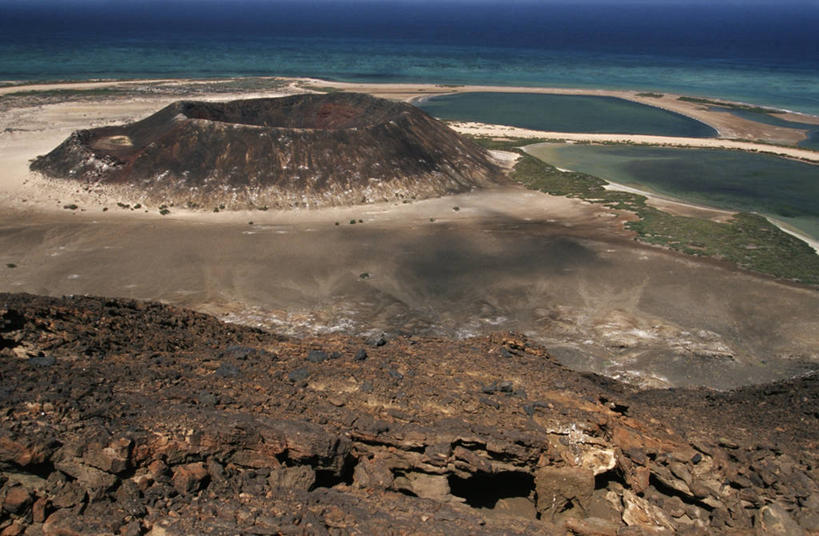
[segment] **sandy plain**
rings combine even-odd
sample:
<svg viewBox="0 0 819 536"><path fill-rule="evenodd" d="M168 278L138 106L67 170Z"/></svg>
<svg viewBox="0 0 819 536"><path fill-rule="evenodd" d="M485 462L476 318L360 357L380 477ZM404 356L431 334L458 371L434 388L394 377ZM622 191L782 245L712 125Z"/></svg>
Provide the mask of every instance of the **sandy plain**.
<svg viewBox="0 0 819 536"><path fill-rule="evenodd" d="M27 161L52 149L74 130L143 118L178 97L164 97L47 104L6 110L0 118L0 289L52 295L87 294L158 300L216 314L225 320L262 326L293 335L339 331L362 334L379 331L464 336L495 330L518 329L544 343L563 363L650 386L703 385L722 388L792 376L819 368L819 296L818 291L745 273L717 261L699 260L635 243L623 225L630 215L571 199L554 197L513 186L406 204L389 203L317 210L211 213L177 209L161 218L154 207L128 210L115 206L118 201L132 205L140 200L130 192L103 191L31 177ZM410 99L423 87L389 86L373 93ZM294 81L274 91L251 93L268 96L304 91L305 81ZM247 97L247 93L223 93L195 98L227 99ZM62 208L72 202L78 210Z"/></svg>

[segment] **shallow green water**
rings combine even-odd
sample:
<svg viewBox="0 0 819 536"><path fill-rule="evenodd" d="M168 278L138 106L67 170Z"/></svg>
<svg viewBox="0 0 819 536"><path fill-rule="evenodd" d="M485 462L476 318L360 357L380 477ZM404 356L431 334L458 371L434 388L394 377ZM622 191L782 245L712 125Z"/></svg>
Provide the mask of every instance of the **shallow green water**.
<svg viewBox="0 0 819 536"><path fill-rule="evenodd" d="M682 200L719 208L759 212L773 217L819 240L819 166L763 155L723 150L658 148L650 147L572 144L540 144L529 149L532 154L558 167L588 173L611 181L670 196Z"/></svg>
<svg viewBox="0 0 819 536"><path fill-rule="evenodd" d="M640 134L691 137L714 137L718 134L714 129L700 122L682 115L618 98L586 95L559 95L524 93L504 93L475 92L431 97L415 104L434 116L449 120L473 121L539 130L567 132Z"/></svg>

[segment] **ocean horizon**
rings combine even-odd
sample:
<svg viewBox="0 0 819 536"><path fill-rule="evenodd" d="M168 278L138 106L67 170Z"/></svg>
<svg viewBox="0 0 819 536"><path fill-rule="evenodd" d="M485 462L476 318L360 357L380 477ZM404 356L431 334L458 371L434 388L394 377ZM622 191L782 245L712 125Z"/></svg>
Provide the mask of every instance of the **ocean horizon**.
<svg viewBox="0 0 819 536"><path fill-rule="evenodd" d="M308 76L342 81L539 86L648 90L721 98L819 115L819 39L811 29L819 26L819 3L688 4L672 2L667 5L633 3L581 2L570 5L546 2L511 2L503 9L475 0L430 3L417 0L385 4L364 0L208 3L191 4L187 1L106 3L93 0L64 2L2 0L0 4L0 81L24 81L137 78L208 78L254 76Z"/></svg>

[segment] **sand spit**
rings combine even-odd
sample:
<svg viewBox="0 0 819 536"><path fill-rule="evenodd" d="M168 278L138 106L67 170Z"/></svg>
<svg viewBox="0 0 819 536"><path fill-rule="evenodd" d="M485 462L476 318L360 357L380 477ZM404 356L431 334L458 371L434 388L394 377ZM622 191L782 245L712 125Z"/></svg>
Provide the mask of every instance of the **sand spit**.
<svg viewBox="0 0 819 536"><path fill-rule="evenodd" d="M553 132L524 129L511 126L495 125L473 122L449 122L450 126L458 132L471 135L504 138L525 138L572 142L637 144L661 146L721 149L729 149L768 154L813 163L819 163L819 152L807 149L771 145L751 142L715 138L694 138L640 135Z"/></svg>
<svg viewBox="0 0 819 536"><path fill-rule="evenodd" d="M518 87L468 85L460 86L421 84L365 84L310 80L313 84L349 91L365 92L380 96L413 100L438 95L472 92L534 93L615 97L674 112L702 122L716 129L721 138L738 139L788 145L794 145L805 139L807 134L806 130L772 126L739 117L727 111L714 110L712 105L683 100L679 100L681 95L669 93L659 93L630 90L620 90L568 88ZM819 117L783 111L783 118L806 123L819 122ZM730 105L744 105L716 98L713 102L721 102Z"/></svg>
<svg viewBox="0 0 819 536"><path fill-rule="evenodd" d="M727 111L715 110L711 104L681 100L679 94L623 90L571 88L517 87L495 86L423 84L381 84L337 82L312 78L285 78L263 77L251 79L280 83L281 89L259 92L256 96L272 96L277 91L288 94L332 90L359 92L392 99L409 101L432 96L468 92L509 92L604 96L620 98L678 113L700 121L716 129L722 138L736 139L786 145L794 145L805 139L807 134L805 130L768 125L739 117ZM84 90L110 87L125 88L156 84L184 86L193 86L229 82L242 79L190 80L182 79L158 79L154 80L97 81L20 85L0 88L0 96L25 91L62 90ZM798 122L819 124L819 117L783 110L775 116ZM714 102L721 102L730 105L744 105L722 99L714 99ZM251 96L244 92L245 97Z"/></svg>

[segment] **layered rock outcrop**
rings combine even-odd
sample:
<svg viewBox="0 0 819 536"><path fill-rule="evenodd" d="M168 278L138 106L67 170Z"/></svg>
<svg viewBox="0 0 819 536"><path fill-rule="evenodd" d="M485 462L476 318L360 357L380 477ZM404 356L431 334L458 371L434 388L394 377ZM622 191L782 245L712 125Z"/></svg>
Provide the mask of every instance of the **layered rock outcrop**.
<svg viewBox="0 0 819 536"><path fill-rule="evenodd" d="M815 377L724 393L704 390L636 391L608 379L567 370L521 336L503 334L458 341L398 336L369 341L339 335L293 341L258 330L222 324L212 317L157 304L90 298L53 299L22 295L0 295L0 534L375 534L379 533L470 534L811 534L819 530L819 489L816 472L819 383Z"/></svg>
<svg viewBox="0 0 819 536"><path fill-rule="evenodd" d="M221 205L238 208L344 205L375 201L434 197L494 184L505 179L486 151L413 106L360 94L338 93L326 95L306 95L216 103L187 101L176 102L145 119L131 124L77 131L52 152L33 161L31 169L51 177L74 179L87 184L125 187L143 201L210 208Z"/></svg>

